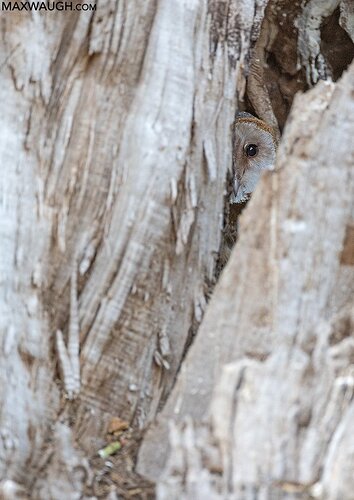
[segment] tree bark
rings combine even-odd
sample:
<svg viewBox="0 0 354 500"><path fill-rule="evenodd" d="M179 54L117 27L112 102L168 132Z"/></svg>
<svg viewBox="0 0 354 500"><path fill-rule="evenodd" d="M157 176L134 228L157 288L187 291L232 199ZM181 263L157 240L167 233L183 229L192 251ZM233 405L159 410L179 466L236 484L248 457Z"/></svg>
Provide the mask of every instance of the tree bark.
<svg viewBox="0 0 354 500"><path fill-rule="evenodd" d="M162 469L160 464L168 459L167 469L159 482L158 498L244 498L353 498L353 428L354 279L352 242L354 185L352 160L354 151L351 137L354 131L354 64L338 84L323 83L296 99L278 154L276 169L265 176L241 219L240 238L216 288L195 342L190 350L177 383L157 424L147 435L140 456L140 468L157 479ZM174 426L170 433L171 449L167 451L164 440L158 445L155 436L161 437L166 422ZM337 160L337 150L344 152L341 161ZM333 185L341 186L339 197Z"/></svg>
<svg viewBox="0 0 354 500"><path fill-rule="evenodd" d="M108 2L98 6L97 13L5 13L2 17L1 110L1 154L3 169L1 188L2 309L3 361L0 368L2 413L2 459L0 463L3 489L22 486L37 498L68 498L81 492L81 469L90 474L88 459L105 443L107 426L114 415L138 429L150 422L172 386L187 345L203 315L220 244L226 173L231 161L229 126L233 119L237 94L243 96L248 51L260 28L265 2L247 1L239 11L234 3L189 1L153 0L146 2ZM80 381L75 333L80 330Z"/></svg>
<svg viewBox="0 0 354 500"><path fill-rule="evenodd" d="M350 411L351 371L346 372L351 344L349 301L352 282L353 256L349 169L352 159L353 69L337 84L324 85L299 99L280 152L278 172L264 178L241 223L242 237L217 287L213 303L206 307L215 283L222 233L226 180L231 163L230 126L237 106L262 111L257 94L266 95L281 129L297 88L307 89L320 78L342 73L344 59L334 64L326 47L311 45L310 54L303 49L307 19L317 18L311 33L316 41L322 20L328 17L350 48L353 38L353 13L350 2L311 2L294 13L290 3L264 0L150 0L143 2L101 2L95 12L1 12L0 154L3 174L0 182L1 314L2 354L0 368L1 431L0 436L0 496L7 498L107 498L117 482L113 478L101 494L95 486L106 476L106 462L96 454L108 442L107 431L116 417L131 428L125 438L137 444L142 430L152 422L160 409L166 424L179 396L179 423L189 414L194 420L174 430L169 465L157 488L159 497L192 494L181 478L184 468L176 465L176 448L186 455L188 479L196 472L207 481L190 482L198 495L241 490L240 470L249 488L264 488L259 474L273 481L317 481L331 496L349 491ZM166 425L148 433L140 457L140 470L154 479L162 477L153 442L167 439ZM299 45L278 25L279 6L298 18ZM256 54L263 62L256 89L247 93L246 78ZM291 41L295 58L301 56L302 70L295 70L276 48ZM199 448L216 455L217 482L212 467L202 467ZM292 407L287 445L280 439L285 409ZM257 437L264 440L267 470L258 468ZM251 393L256 382L261 399L241 408L240 400ZM307 445L312 453L306 474L299 454ZM298 414L310 415L300 437L295 430ZM271 412L275 421L270 448L265 442ZM229 429L220 423L219 403L225 407ZM198 336L185 363L181 362L198 330ZM327 409L321 388L333 397ZM235 422L244 432L227 434ZM214 430L201 425L205 413ZM249 455L240 467L242 446ZM288 86L290 73L300 83ZM160 458L168 458L168 449L164 445ZM316 436L323 423L324 438ZM339 403L343 413L333 411ZM168 399L179 372L177 385Z"/></svg>

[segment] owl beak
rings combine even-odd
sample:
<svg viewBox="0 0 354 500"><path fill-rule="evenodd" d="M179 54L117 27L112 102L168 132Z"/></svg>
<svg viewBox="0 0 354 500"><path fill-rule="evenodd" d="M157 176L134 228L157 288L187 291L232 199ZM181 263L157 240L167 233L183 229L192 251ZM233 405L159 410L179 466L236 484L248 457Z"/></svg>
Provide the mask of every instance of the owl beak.
<svg viewBox="0 0 354 500"><path fill-rule="evenodd" d="M236 178L238 177L234 176L233 181L233 192L236 199L237 197L237 196L240 186L240 181Z"/></svg>

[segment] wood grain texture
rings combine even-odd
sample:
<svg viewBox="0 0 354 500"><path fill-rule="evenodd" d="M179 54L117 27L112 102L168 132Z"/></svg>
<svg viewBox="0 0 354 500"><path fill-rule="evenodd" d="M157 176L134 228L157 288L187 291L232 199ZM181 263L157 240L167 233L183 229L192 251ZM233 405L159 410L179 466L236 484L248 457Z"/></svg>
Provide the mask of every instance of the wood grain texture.
<svg viewBox="0 0 354 500"><path fill-rule="evenodd" d="M348 491L351 408L347 400L352 375L342 371L351 355L350 314L347 309L353 281L350 237L348 163L352 153L352 81L348 75L337 86L325 85L298 100L279 159L280 173L266 177L241 222L243 237L222 278L207 316L203 318L215 279L215 264L219 256L227 170L231 165L230 125L238 102L246 98L246 82L252 51L260 32L267 0L166 0L128 1L102 0L94 12L1 12L0 101L0 153L2 172L0 183L0 318L1 348L0 379L0 495L31 495L36 499L93 497L94 472L91 459L105 443L107 423L116 416L132 425L137 436L163 407L166 420L176 408L181 416L188 413L196 420L185 428L199 436L199 419L207 416L216 384L227 363L232 367L223 376L231 393L247 398L242 385L260 388L260 404L268 393L277 404L299 405L303 428L308 420L309 397L322 402L312 420L329 437L321 440L311 426L314 445L306 463L304 448L294 440L280 446L276 432L266 452L277 457L279 469L269 467L270 478L318 481L331 496ZM77 343L70 341L69 327L78 321L80 333L80 366L75 365L75 389L82 387L75 401L67 401L55 345L56 331L63 332L62 344L77 356ZM161 469L153 457L161 449L160 462L164 462L167 449L150 447L154 440L160 445L167 433L166 425L148 435L142 453L158 477ZM236 492L241 480L219 463L219 447L210 446L210 468L229 471L227 482ZM340 1L339 20L348 37L352 36L352 9L348 1ZM271 400L255 411L265 425L256 435L264 438L274 407ZM230 420L253 434L241 415L235 414L232 400L222 401ZM247 470L247 488L258 484L260 468ZM202 320L204 324L186 364L181 363ZM198 450L183 438L189 449L186 461L198 460ZM310 72L316 51L301 60ZM159 486L159 495L164 495L169 482L168 475ZM181 429L174 429L174 446L180 446ZM173 397L165 403L179 372L180 376ZM252 449L239 442L240 450L245 448L245 467ZM304 397L297 384L304 382L310 386ZM284 428L283 416L276 414L277 428ZM77 290L69 284L77 269ZM209 427L204 427L201 440L209 439ZM310 437L301 433L300 439L310 447ZM339 197L333 188L336 183L344 187ZM182 499L184 492L177 473L176 479ZM275 382L284 381L278 396ZM335 478L340 478L342 491L337 490ZM236 449L232 464L241 460ZM327 392L317 397L324 383ZM222 455L227 463L230 447ZM296 427L296 418L285 423ZM224 433L215 431L221 443ZM317 463L324 464L319 476ZM343 412L332 412L339 404ZM292 364L298 359L298 373ZM200 477L210 477L207 469Z"/></svg>
<svg viewBox="0 0 354 500"><path fill-rule="evenodd" d="M188 342L203 317L220 245L226 173L231 164L230 129L238 97L244 93L250 43L257 37L266 2L250 0L243 2L150 0L145 2L101 1L95 12L8 14L1 15L1 125L0 152L3 169L0 192L1 206L1 325L4 361L0 370L2 413L0 476L30 488L38 498L56 497L61 490L68 498L82 488L75 475L78 467L90 474L86 458L102 445L108 420L118 415L139 429L151 421L172 387ZM63 391L55 346L55 333L63 331L63 345L68 345L71 300L70 281L74 269L78 269L78 315L80 330L80 361L81 393L73 404L61 398Z"/></svg>
<svg viewBox="0 0 354 500"><path fill-rule="evenodd" d="M352 224L354 189L353 162L354 152L351 137L354 132L354 64L337 84L322 83L307 93L296 98L280 148L275 172L266 174L241 218L240 238L216 288L195 342L189 352L173 392L156 424L147 434L140 455L140 469L155 478L160 477L157 498L273 498L308 498L312 495L327 499L352 498L353 444L353 351L354 341L353 318L354 267L340 262L340 256L346 240L346 228ZM158 444L154 436L167 434L167 424L170 429L170 451L164 442ZM151 457L164 456L165 473ZM339 197L333 188L334 184L341 187ZM342 154L338 162L338 149Z"/></svg>

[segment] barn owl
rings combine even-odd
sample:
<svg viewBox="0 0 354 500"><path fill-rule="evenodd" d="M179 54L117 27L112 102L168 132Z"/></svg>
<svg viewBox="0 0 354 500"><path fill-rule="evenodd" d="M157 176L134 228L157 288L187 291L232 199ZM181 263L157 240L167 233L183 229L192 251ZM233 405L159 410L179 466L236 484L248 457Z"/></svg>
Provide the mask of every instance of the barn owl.
<svg viewBox="0 0 354 500"><path fill-rule="evenodd" d="M252 192L253 192L263 170L271 168L275 161L277 143L274 131L271 127L261 120L246 112L240 112L236 114L235 121L233 125L233 135L232 139L233 145L233 192L230 198L230 203L241 203L247 200Z"/></svg>

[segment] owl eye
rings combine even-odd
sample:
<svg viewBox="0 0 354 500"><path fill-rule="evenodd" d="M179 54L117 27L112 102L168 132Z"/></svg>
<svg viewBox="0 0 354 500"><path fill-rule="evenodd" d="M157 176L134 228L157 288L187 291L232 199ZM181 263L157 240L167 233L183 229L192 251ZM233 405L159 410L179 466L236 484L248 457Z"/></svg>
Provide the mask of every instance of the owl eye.
<svg viewBox="0 0 354 500"><path fill-rule="evenodd" d="M254 144L246 144L244 148L245 153L247 157L255 157L258 153L258 146Z"/></svg>

